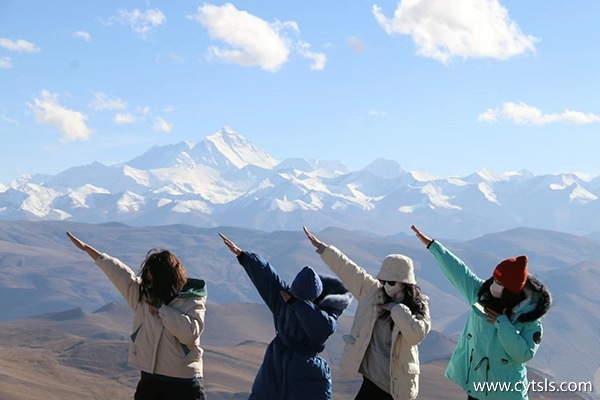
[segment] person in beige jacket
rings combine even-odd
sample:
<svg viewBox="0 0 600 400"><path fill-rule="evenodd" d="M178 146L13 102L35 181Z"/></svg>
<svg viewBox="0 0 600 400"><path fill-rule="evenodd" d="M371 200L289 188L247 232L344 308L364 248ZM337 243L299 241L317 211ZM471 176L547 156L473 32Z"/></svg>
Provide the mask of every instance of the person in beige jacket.
<svg viewBox="0 0 600 400"><path fill-rule="evenodd" d="M343 353L340 368L348 374L360 373L363 377L363 382L355 400L405 400L416 399L418 394L420 369L418 345L430 331L431 323L427 296L422 295L416 283L413 264L410 258L400 254L391 254L386 256L376 277L372 276L333 246L324 244L304 226L305 233L325 263L335 272L359 303L356 312L350 334L343 337L346 343Z"/></svg>
<svg viewBox="0 0 600 400"><path fill-rule="evenodd" d="M200 337L204 327L206 296L206 289L204 280L187 278L185 267L175 255L167 250L151 250L144 261L138 276L127 265L117 259L99 251L67 232L67 235L76 247L86 252L103 271L122 295L134 312L133 327L129 352L129 364L141 371L141 378L137 385L134 400L206 400L203 384L202 348L200 346Z"/></svg>

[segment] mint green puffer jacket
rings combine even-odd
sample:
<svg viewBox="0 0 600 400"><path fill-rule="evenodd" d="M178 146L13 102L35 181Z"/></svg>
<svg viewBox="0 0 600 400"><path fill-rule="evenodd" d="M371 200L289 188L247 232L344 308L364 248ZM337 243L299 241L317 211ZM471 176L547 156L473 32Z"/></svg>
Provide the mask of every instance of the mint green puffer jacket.
<svg viewBox="0 0 600 400"><path fill-rule="evenodd" d="M525 363L534 357L539 347L543 332L541 318L549 310L552 301L550 294L541 282L529 274L524 290L527 297L513 309L510 320L506 315L499 316L494 324L487 321L485 316L475 305L484 291L481 286L492 283L478 277L458 258L437 241L433 241L429 247L442 271L471 307L465 327L448 365L446 372L446 377L460 386L468 395L480 400L517 400L527 399L527 371Z"/></svg>

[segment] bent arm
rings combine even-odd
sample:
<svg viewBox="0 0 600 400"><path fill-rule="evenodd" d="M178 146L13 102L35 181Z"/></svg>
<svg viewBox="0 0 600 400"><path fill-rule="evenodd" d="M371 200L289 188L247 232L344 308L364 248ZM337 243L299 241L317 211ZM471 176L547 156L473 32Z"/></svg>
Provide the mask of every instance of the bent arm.
<svg viewBox="0 0 600 400"><path fill-rule="evenodd" d="M300 322L302 328L312 340L318 343L323 343L327 340L329 336L335 332L337 325L337 320L329 315L313 304L308 302L297 299L289 305L292 309Z"/></svg>
<svg viewBox="0 0 600 400"><path fill-rule="evenodd" d="M199 338L204 329L205 303L201 300L194 300L195 304L194 308L186 313L182 313L174 308L167 305L160 307L158 314L162 321L164 327L183 344L189 345L193 345Z"/></svg>
<svg viewBox="0 0 600 400"><path fill-rule="evenodd" d="M468 268L464 262L438 242L434 240L429 244L429 250L434 256L440 268L445 275L454 287L458 290L460 295L471 305L477 301L477 293L481 285L484 281L477 276Z"/></svg>
<svg viewBox="0 0 600 400"><path fill-rule="evenodd" d="M429 307L426 305L424 314L422 318L418 318L412 314L409 308L403 304L398 304L391 309L391 316L394 322L399 328L404 338L409 345L418 345L428 334L431 328L431 319L429 313Z"/></svg>
<svg viewBox="0 0 600 400"><path fill-rule="evenodd" d="M284 302L280 294L281 290L288 290L287 284L283 282L273 267L263 258L257 254L242 251L237 258L244 269L265 303L273 313L280 309Z"/></svg>
<svg viewBox="0 0 600 400"><path fill-rule="evenodd" d="M500 315L495 323L497 330L499 339L504 349L514 362L520 363L524 363L533 358L539 347L543 331L541 322L535 321L529 324L519 332L505 315Z"/></svg>
<svg viewBox="0 0 600 400"><path fill-rule="evenodd" d="M354 297L361 301L368 292L377 288L378 284L376 280L361 267L351 260L337 248L331 245L323 246L316 250L321 256L322 260L327 264L342 281L346 287Z"/></svg>

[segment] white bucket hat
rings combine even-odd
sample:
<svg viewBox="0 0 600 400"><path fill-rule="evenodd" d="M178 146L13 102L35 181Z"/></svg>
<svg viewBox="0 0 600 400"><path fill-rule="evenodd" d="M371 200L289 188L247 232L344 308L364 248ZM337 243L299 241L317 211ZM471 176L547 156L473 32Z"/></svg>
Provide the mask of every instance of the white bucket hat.
<svg viewBox="0 0 600 400"><path fill-rule="evenodd" d="M401 254L390 254L384 258L382 265L379 272L376 277L376 279L388 281L395 281L409 284L416 285L413 263L412 259Z"/></svg>

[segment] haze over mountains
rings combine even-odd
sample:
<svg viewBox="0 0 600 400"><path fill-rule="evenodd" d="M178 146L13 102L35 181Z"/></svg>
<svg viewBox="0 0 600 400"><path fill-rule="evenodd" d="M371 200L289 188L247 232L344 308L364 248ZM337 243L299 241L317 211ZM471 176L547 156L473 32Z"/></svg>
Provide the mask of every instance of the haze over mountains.
<svg viewBox="0 0 600 400"><path fill-rule="evenodd" d="M114 165L92 164L73 167L58 174L23 176L9 183L0 184L0 220L59 220L91 223L118 222L140 226L156 226L179 223L203 227L236 226L267 231L296 229L305 224L317 229L336 227L352 230L359 229L386 235L397 234L413 223L446 237L469 238L521 226L561 231L582 235L600 231L600 177L588 178L572 173L536 176L526 171L499 173L480 171L464 177L434 177L424 172L404 171L396 161L377 159L361 170L353 171L337 161L287 159L280 162L230 128L226 127L194 144L186 142L154 148L129 161Z"/></svg>

